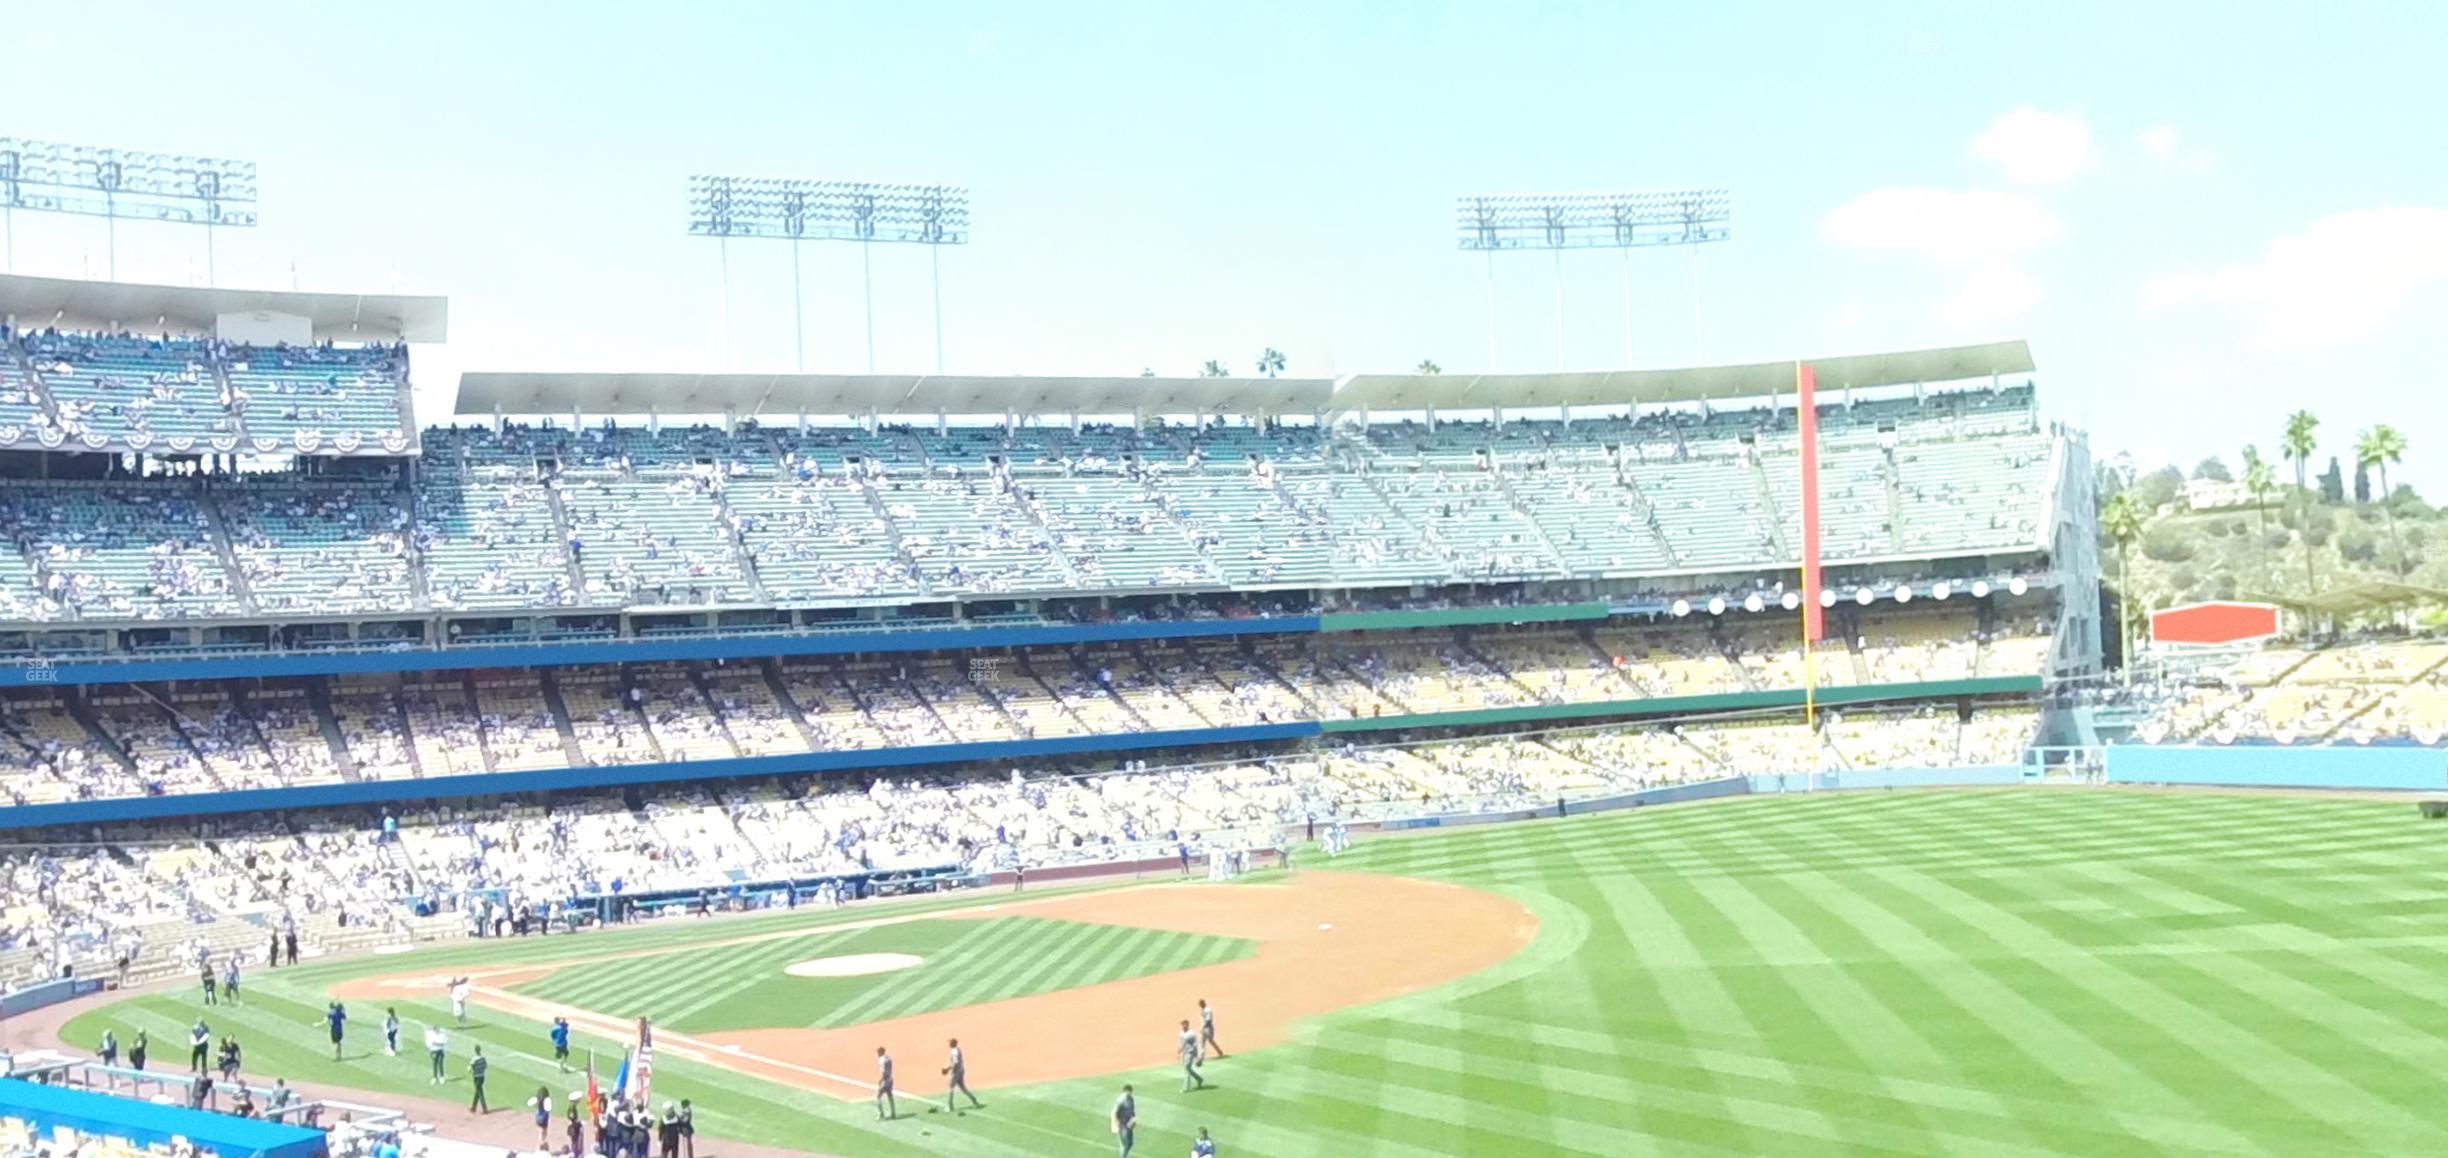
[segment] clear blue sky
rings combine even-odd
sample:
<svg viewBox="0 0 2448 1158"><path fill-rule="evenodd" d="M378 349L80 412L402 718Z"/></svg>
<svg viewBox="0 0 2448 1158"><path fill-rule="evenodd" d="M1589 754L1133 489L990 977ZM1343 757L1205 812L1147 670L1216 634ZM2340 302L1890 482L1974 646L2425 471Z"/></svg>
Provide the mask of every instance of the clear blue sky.
<svg viewBox="0 0 2448 1158"><path fill-rule="evenodd" d="M1280 346L1297 374L1488 366L1482 265L1452 245L1456 194L1723 184L1736 190L1735 239L1704 259L1705 346L1695 348L1690 264L1681 250L1634 254L1634 362L1647 366L1782 358L2024 336L2034 343L2046 410L2147 463L2273 442L2285 410L2308 405L2323 417L2324 456L2372 421L2395 422L2413 443L2404 477L2448 498L2448 406L2433 342L2448 308L2448 165L2436 55L2448 32L2439 4L2339 4L2313 11L2211 3L1814 5L1418 4L111 4L106 19L14 12L0 134L258 161L264 226L220 246L222 281L322 289L435 291L452 298L452 343L421 361L429 407L446 399L457 369L722 368L716 246L682 233L688 173L960 182L974 189L975 242L944 261L949 369L961 373L1189 373L1211 356L1245 372L1262 346ZM793 363L787 254L779 245L732 247L733 368L786 371ZM809 368L864 369L856 248L807 249ZM932 368L925 252L879 247L876 274L881 368ZM1569 254L1565 360L1576 370L1624 361L1616 256ZM1500 370L1553 369L1551 265L1526 254L1499 264ZM100 222L18 215L19 271L101 276ZM201 241L164 226L122 228L119 274L132 280L199 280Z"/></svg>

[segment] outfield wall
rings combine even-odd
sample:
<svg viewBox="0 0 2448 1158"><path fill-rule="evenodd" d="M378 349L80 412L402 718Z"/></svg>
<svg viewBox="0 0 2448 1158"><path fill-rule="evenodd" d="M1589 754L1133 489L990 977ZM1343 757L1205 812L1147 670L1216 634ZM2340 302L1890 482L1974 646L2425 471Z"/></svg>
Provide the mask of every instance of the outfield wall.
<svg viewBox="0 0 2448 1158"><path fill-rule="evenodd" d="M2448 788L2448 750L2421 747L2277 746L2198 746L2126 744L2107 748L2106 773L2110 783L2243 787L2438 791Z"/></svg>
<svg viewBox="0 0 2448 1158"><path fill-rule="evenodd" d="M2018 785L2034 777L2038 770L2020 764L1916 769L1853 769L1814 773L1799 773L1747 776L1750 792L1758 794L1810 791Z"/></svg>

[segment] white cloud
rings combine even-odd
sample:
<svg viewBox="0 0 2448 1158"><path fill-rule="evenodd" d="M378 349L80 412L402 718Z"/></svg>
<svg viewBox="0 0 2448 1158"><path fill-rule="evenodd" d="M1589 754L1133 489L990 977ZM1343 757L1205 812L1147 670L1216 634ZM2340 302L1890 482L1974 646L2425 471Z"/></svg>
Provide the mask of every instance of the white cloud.
<svg viewBox="0 0 2448 1158"><path fill-rule="evenodd" d="M2379 329L2419 292L2448 284L2448 209L2425 207L2384 207L2336 214L2313 221L2301 232L2273 240L2260 258L2204 271L2166 273L2149 278L2142 287L2143 304L2156 309L2192 306L2227 307L2243 315L2252 332L2264 345L2298 349L2328 345L2363 337Z"/></svg>
<svg viewBox="0 0 2448 1158"><path fill-rule="evenodd" d="M2212 155L2204 148L2186 147L2174 128L2159 126L2144 131L2139 137L2139 143L2144 153L2154 161L2196 173L2205 172L2212 167Z"/></svg>
<svg viewBox="0 0 2448 1158"><path fill-rule="evenodd" d="M2051 243L2065 234L2065 223L2052 212L2025 197L1993 191L1963 191L1909 187L1888 187L1869 192L1830 212L1822 222L1823 235L1839 245L1858 250L1906 255L1942 264L1967 263L2027 252Z"/></svg>
<svg viewBox="0 0 2448 1158"><path fill-rule="evenodd" d="M2091 129L2079 119L2023 106L1999 117L1972 143L1973 154L1994 164L2006 178L2019 183L2051 185L2067 182L2094 164L2095 152Z"/></svg>
<svg viewBox="0 0 2448 1158"><path fill-rule="evenodd" d="M2004 322L2020 317L2038 305L2044 295L2040 282L2019 265L2005 261L1992 261L1975 268L1955 291L1936 305L1935 313L1941 320L1960 325Z"/></svg>

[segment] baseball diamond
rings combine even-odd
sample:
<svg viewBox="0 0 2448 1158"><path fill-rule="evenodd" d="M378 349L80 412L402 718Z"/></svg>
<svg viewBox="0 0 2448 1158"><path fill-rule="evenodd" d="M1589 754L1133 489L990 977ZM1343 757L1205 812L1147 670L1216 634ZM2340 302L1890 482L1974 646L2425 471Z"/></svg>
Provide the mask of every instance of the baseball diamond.
<svg viewBox="0 0 2448 1158"><path fill-rule="evenodd" d="M337 1065L319 1048L321 1003L335 995L359 1011L394 1002L415 1022L447 1020L446 995L427 981L463 969L477 980L473 1026L505 1088L570 1085L541 1049L549 1017L566 1014L607 1077L633 1018L661 1005L655 1096L692 1098L704 1131L719 1138L856 1155L1080 1153L1103 1136L1108 1086L1135 1081L1143 1138L1210 1128L1264 1154L1998 1153L2427 1153L2448 1145L2428 1056L2448 1030L2448 1014L2421 996L2448 959L2448 940L2426 928L2427 896L2448 878L2448 848L2374 801L2007 790L1741 800L1362 842L1326 870L1254 875L1235 885L1133 885L925 907L878 920L785 915L455 947L305 965L253 981L247 1006L212 1012L261 1062L325 1083L421 1095L420 1063L356 1043ZM891 1045L915 1105L942 1089L932 1058L957 1035L985 1110L879 1123L859 1103L874 1046ZM864 978L776 979L814 946L897 943L1011 938L1007 951ZM195 1012L185 991L165 991L79 1015L63 1036L174 1039ZM1173 1028L1206 998L1234 1052L1204 1065L1211 1089L1170 1094ZM824 986L821 1002L791 999L792 984Z"/></svg>

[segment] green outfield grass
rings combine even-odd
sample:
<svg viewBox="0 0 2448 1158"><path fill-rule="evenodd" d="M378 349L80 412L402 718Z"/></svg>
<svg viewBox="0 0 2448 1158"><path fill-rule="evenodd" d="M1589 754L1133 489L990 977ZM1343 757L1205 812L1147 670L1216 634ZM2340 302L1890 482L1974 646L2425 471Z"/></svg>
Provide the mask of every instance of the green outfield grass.
<svg viewBox="0 0 2448 1158"><path fill-rule="evenodd" d="M764 1027L840 1027L1218 963L1248 956L1255 946L1247 941L1153 930L1014 916L979 920L931 920L567 966L517 991L577 1008L646 1017L687 1034ZM886 974L835 978L790 977L782 971L790 964L817 958L871 953L904 953L924 958L924 966Z"/></svg>
<svg viewBox="0 0 2448 1158"><path fill-rule="evenodd" d="M656 1095L694 1098L709 1132L851 1155L1111 1154L1103 1117L1121 1080L1139 1083L1142 1155L1182 1155L1193 1127L1210 1126L1228 1155L2050 1154L2448 1154L2448 1009L2437 998L2448 964L2439 897L2448 886L2448 826L2421 823L2405 805L2354 801L2037 790L1753 799L1369 842L1333 866L1402 873L1500 891L1540 914L1541 936L1513 960L1453 985L1321 1019L1295 1043L1211 1064L1212 1090L1184 1097L1169 1070L987 1093L983 1112L876 1123L869 1109L662 1058ZM380 1011L360 1005L348 1060L333 1065L318 1015L323 987L339 977L489 961L569 959L838 919L832 914L663 926L533 942L472 945L255 975L246 1009L212 1011L213 1026L239 1033L253 1071L425 1095L424 1058L367 1056ZM105 1006L71 1023L76 1041L150 1028L157 1066L180 1066L196 1000L184 992ZM484 1024L461 1036L486 1043L503 1103L573 1082L550 1071L541 1025ZM1056 938L1030 951L1064 955L1047 975L1085 978L1120 966ZM758 1000L748 979L693 1014ZM625 964L602 961L563 976L603 985ZM403 1018L440 1016L439 1004L402 1005ZM616 1061L616 1043L580 1041Z"/></svg>

